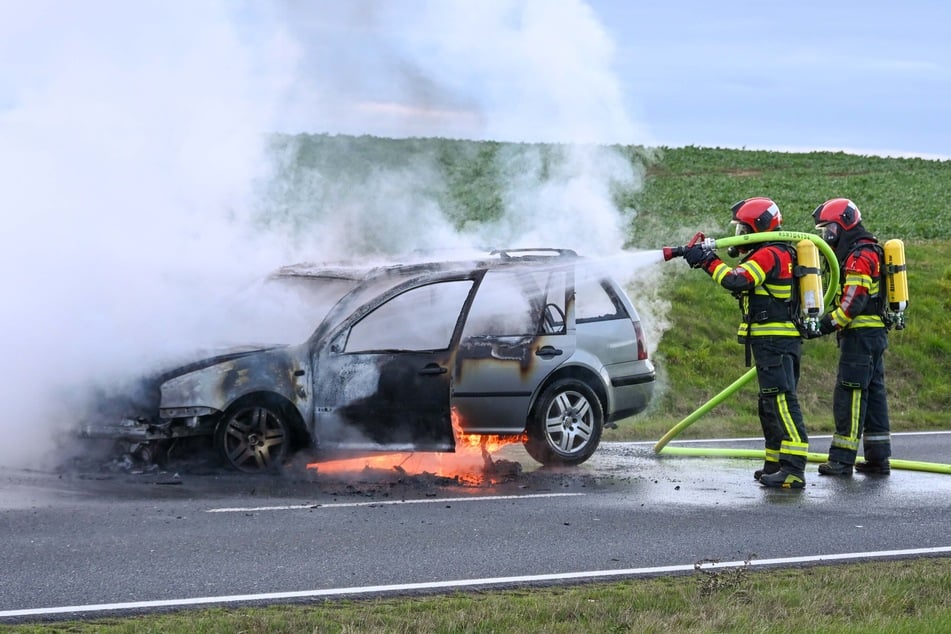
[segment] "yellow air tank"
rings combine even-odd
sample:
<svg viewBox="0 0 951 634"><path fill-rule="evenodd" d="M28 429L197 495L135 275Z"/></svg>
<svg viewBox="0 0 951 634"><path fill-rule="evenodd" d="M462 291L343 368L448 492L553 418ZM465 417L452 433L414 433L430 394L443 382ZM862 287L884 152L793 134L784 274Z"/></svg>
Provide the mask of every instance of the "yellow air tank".
<svg viewBox="0 0 951 634"><path fill-rule="evenodd" d="M907 307L909 299L906 264L903 241L899 239L890 239L884 243L884 249L885 269L884 274L886 286L886 296L890 312L901 313Z"/></svg>
<svg viewBox="0 0 951 634"><path fill-rule="evenodd" d="M803 318L812 321L817 320L824 312L821 272L819 265L819 254L817 246L811 241L803 238L796 246L797 260L796 276L798 277L798 282L800 298L800 311Z"/></svg>

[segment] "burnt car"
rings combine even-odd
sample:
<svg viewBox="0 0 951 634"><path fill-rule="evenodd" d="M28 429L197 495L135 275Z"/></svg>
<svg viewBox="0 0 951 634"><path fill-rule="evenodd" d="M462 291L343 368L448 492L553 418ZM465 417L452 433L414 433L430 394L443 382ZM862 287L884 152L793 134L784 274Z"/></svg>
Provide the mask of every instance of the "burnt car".
<svg viewBox="0 0 951 634"><path fill-rule="evenodd" d="M291 452L308 446L320 451L454 451L454 423L466 434L521 436L528 453L541 464L577 465L588 459L598 447L604 427L645 410L652 396L655 374L636 310L619 283L593 261L566 249L512 249L492 251L470 259L357 268L298 265L282 268L269 277L259 301L271 307L278 337L288 341L240 348L183 365L147 379L121 419L111 424L100 419L83 427L83 436L121 440L132 450L147 454L168 441L197 436L208 438L227 465L247 473L279 468ZM298 326L285 328L282 319L295 314Z"/></svg>

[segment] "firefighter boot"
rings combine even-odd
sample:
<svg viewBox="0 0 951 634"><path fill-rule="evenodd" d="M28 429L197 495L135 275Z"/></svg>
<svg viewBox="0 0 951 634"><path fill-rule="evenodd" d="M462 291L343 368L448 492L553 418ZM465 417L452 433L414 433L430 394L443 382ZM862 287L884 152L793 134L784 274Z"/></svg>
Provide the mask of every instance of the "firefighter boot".
<svg viewBox="0 0 951 634"><path fill-rule="evenodd" d="M774 473L762 475L759 480L760 484L766 487L773 488L800 489L804 488L805 484L804 476L792 474L782 469Z"/></svg>
<svg viewBox="0 0 951 634"><path fill-rule="evenodd" d="M823 463L818 466L818 472L820 475L835 476L851 476L853 472L853 465L832 460L828 460L830 461Z"/></svg>
<svg viewBox="0 0 951 634"><path fill-rule="evenodd" d="M765 461L763 468L755 470L753 475L755 480L759 481L764 474L771 474L776 472L780 470L780 466L778 462L774 461Z"/></svg>
<svg viewBox="0 0 951 634"><path fill-rule="evenodd" d="M888 459L880 461L862 461L855 464L855 470L867 474L879 474L886 475L890 473L890 464Z"/></svg>

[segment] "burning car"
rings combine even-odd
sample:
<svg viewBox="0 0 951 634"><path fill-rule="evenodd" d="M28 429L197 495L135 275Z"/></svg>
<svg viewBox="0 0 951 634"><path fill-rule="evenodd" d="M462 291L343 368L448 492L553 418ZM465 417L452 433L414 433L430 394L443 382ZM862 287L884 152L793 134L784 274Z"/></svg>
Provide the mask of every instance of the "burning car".
<svg viewBox="0 0 951 634"><path fill-rule="evenodd" d="M463 261L432 261L365 268L298 265L282 268L268 278L261 301L272 307L282 342L237 349L189 363L145 380L136 398L128 401L120 421L97 420L83 426L84 437L114 439L145 456L166 442L198 436L207 437L228 466L253 473L279 468L292 451L309 446L321 451L455 451L454 423L466 434L520 437L531 457L544 464L577 465L588 459L598 447L604 427L645 410L652 396L655 374L636 310L618 282L590 260L565 249L513 249L496 251ZM301 317L298 329L283 326L282 319L292 314Z"/></svg>

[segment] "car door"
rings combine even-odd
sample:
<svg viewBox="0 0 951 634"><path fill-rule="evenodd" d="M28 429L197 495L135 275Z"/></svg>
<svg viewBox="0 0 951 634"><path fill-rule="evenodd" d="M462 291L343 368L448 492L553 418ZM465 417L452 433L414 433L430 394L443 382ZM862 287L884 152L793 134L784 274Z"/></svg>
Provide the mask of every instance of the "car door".
<svg viewBox="0 0 951 634"><path fill-rule="evenodd" d="M467 316L456 358L452 403L462 430L468 433L519 433L524 429L532 397L539 385L574 353L575 343L573 288L573 269L569 266L515 266L489 270L481 281Z"/></svg>
<svg viewBox="0 0 951 634"><path fill-rule="evenodd" d="M315 376L315 433L318 446L335 446L345 448L447 451L455 447L450 411L451 355L462 321L460 316L474 284L472 279L455 279L427 283L394 292L344 324L330 339L330 344L318 352Z"/></svg>

